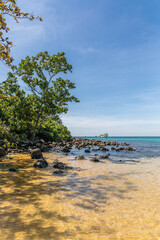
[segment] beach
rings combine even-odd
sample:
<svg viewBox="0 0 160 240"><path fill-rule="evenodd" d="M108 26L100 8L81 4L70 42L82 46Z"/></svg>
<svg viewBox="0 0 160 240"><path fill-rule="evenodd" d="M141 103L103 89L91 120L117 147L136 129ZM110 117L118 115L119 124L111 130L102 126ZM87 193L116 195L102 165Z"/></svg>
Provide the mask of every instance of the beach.
<svg viewBox="0 0 160 240"><path fill-rule="evenodd" d="M1 184L0 196L1 200L0 213L0 239L19 239L24 240L37 239L72 239L77 240L86 239L148 239L159 239L160 235L160 193L159 189L160 185L160 157L149 157L133 158L129 159L124 157L118 160L117 157L110 157L99 162L92 162L89 154L86 154L84 160L78 160L74 158L78 153L74 150L68 155L50 151L44 155L50 165L46 168L42 169L37 169L33 168L33 164L36 160L32 160L28 154L10 154L3 158L0 164ZM62 174L54 174L53 163L57 159L71 167L73 167ZM16 172L9 172L7 167L15 167L19 170Z"/></svg>

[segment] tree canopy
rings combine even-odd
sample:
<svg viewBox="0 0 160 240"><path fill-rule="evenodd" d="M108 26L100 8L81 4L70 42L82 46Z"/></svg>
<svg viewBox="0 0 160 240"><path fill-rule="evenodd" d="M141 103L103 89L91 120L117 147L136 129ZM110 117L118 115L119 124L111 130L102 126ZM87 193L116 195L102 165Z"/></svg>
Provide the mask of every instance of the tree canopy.
<svg viewBox="0 0 160 240"><path fill-rule="evenodd" d="M64 79L60 76L72 71L72 65L67 62L64 52L55 54L50 56L46 50L45 52L41 52L34 57L27 56L24 60L23 59L15 69L14 73L9 72L7 79L1 88L5 97L0 100L0 116L1 120L5 125L9 127L11 132L18 134L23 134L25 133L27 137L34 139L37 134L41 132L42 133L44 129L51 129L47 131L53 131L54 122L57 122L61 124L59 117L61 113L67 113L68 109L68 103L73 101L78 102L80 101L73 95L69 91L75 88L75 83L74 83L67 79ZM18 83L19 77L27 88L28 92L23 91ZM46 124L48 121L48 127Z"/></svg>
<svg viewBox="0 0 160 240"><path fill-rule="evenodd" d="M12 45L13 45L12 41L10 41L8 36L8 32L10 29L8 25L6 17L7 15L11 17L18 23L19 21L19 19L27 19L31 21L35 19L36 18L42 21L42 18L38 16L39 17L34 17L34 15L32 14L26 13L24 12L18 7L17 2L16 0L0 0L0 59L1 61L9 66L11 66L14 59L13 58L10 53ZM12 68L14 68L13 65Z"/></svg>

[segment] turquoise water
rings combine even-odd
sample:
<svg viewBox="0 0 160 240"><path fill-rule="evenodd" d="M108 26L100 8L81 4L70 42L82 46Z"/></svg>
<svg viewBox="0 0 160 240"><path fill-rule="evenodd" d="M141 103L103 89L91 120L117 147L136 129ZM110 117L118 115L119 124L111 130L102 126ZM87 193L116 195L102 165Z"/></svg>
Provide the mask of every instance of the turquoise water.
<svg viewBox="0 0 160 240"><path fill-rule="evenodd" d="M112 151L112 156L115 157L119 157L124 158L122 157L133 158L149 157L147 158L154 157L160 157L160 137L143 137L145 136L139 137L134 136L132 137L114 137L102 138L87 136L83 137L76 137L79 138L95 139L105 141L116 141L120 143L125 142L129 144L133 147L137 149L136 150L135 152L127 152L121 151L123 152Z"/></svg>
<svg viewBox="0 0 160 240"><path fill-rule="evenodd" d="M154 137L148 136L149 137L139 136L141 137L137 136L139 137L135 136L124 136L120 137L122 136L115 137L101 138L90 136L86 136L82 137L76 137L79 138L84 138L95 139L107 141L116 141L120 142L131 141L135 141L144 142L144 141L156 143L160 143L160 137L158 136Z"/></svg>

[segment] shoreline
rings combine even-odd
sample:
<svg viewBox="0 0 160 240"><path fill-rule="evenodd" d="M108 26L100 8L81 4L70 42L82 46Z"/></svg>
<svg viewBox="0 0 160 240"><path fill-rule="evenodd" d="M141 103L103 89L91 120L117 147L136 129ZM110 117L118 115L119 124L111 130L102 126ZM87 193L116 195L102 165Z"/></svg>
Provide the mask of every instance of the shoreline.
<svg viewBox="0 0 160 240"><path fill-rule="evenodd" d="M57 239L62 240L66 238L75 239L91 239L95 240L100 239L134 239L154 239L160 235L160 229L157 224L160 222L160 216L158 213L160 209L158 204L160 199L159 188L160 177L159 173L160 165L160 158L148 159L142 159L137 163L132 163L118 164L107 159L101 163L97 163L91 162L89 156L82 160L75 159L75 155L63 155L64 153L55 153L50 152L44 153L44 157L48 160L49 166L43 169L33 168L33 163L36 161L26 154L19 153L15 154L9 154L8 157L14 157L11 159L6 159L6 164L11 161L13 165L18 163L19 169L17 173L9 173L6 166L5 170L0 169L2 182L0 196L2 200L0 213L2 223L0 231L0 237L5 240L10 239L16 240L45 239ZM54 175L53 163L56 159L73 168L68 169L64 175Z"/></svg>

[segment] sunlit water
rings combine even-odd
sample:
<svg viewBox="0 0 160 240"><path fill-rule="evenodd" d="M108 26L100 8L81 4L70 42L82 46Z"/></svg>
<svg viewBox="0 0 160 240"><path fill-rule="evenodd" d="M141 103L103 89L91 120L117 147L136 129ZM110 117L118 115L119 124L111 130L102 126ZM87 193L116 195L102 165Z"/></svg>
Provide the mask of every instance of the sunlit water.
<svg viewBox="0 0 160 240"><path fill-rule="evenodd" d="M49 167L45 169L33 169L33 163L36 160L31 160L30 156L22 154L10 155L3 159L0 165L0 200L0 239L5 240L31 240L51 239L58 240L64 239L71 240L81 240L134 239L160 239L160 158L149 158L145 157L138 160L118 161L111 158L100 163L91 162L87 157L85 160L75 160L75 155L65 156L61 156L55 153L45 154L49 163ZM53 160L58 159L74 168L68 171L65 175L59 176L53 175ZM18 168L18 172L8 172L9 167L14 167ZM13 157L13 159L6 159L9 157Z"/></svg>

